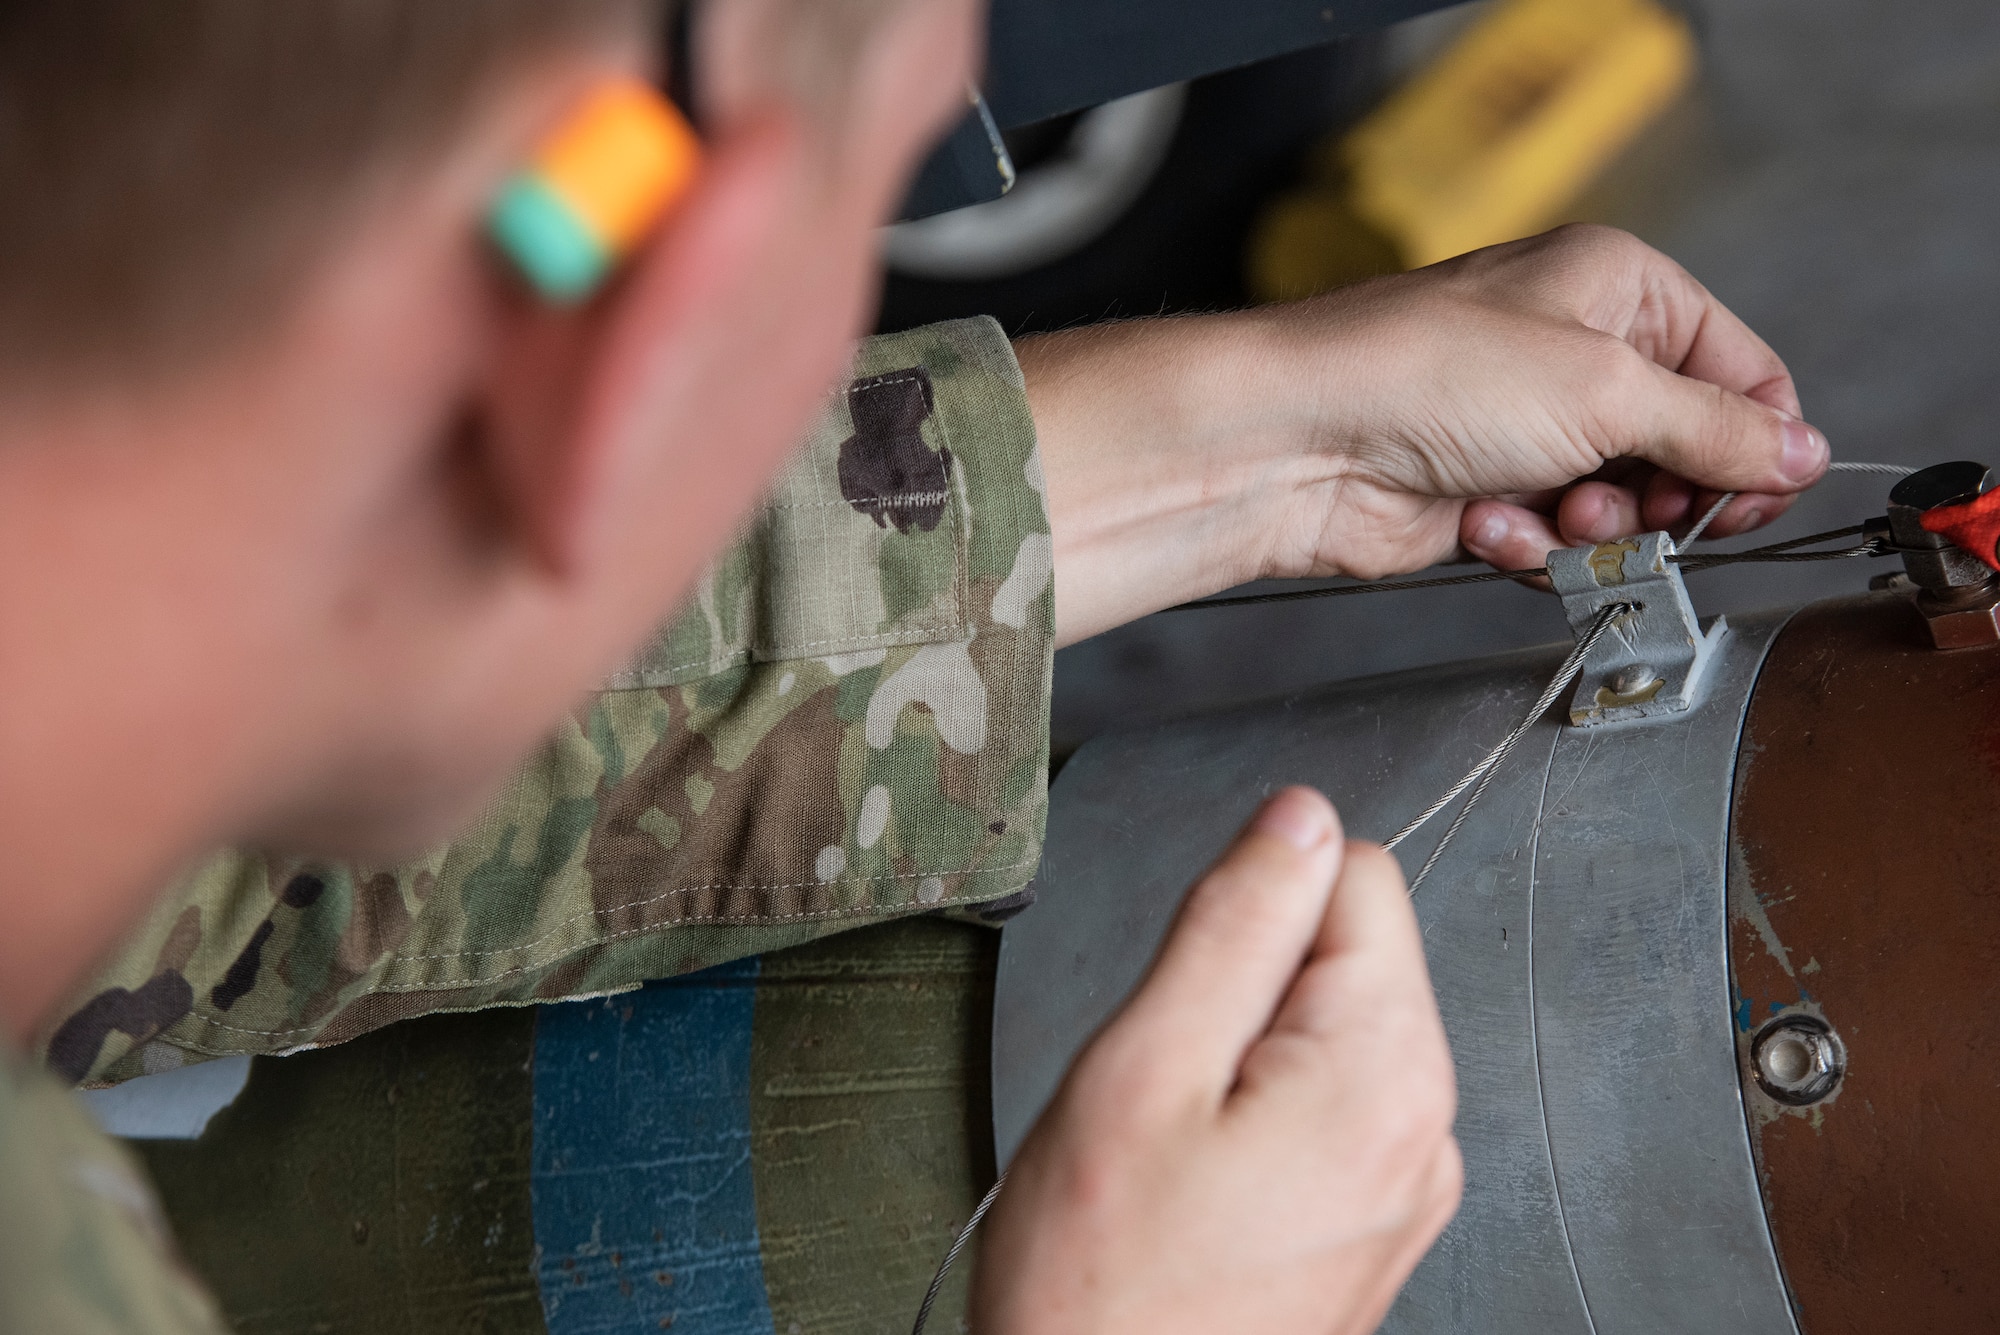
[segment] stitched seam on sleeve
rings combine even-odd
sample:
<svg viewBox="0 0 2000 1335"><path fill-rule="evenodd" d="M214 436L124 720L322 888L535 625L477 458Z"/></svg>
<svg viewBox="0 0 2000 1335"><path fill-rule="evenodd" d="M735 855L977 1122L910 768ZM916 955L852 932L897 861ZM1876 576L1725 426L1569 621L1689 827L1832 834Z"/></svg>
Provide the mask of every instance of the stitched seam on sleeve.
<svg viewBox="0 0 2000 1335"><path fill-rule="evenodd" d="M421 983L378 985L366 988L355 999L371 994L420 992L455 987L476 987L500 982L515 975L547 967L575 951L634 936L669 933L674 927L717 923L748 926L884 914L903 908L915 908L926 912L941 908L990 902L996 895L958 895L926 903L913 900L893 904L775 915L704 915L628 929L584 942L547 960L519 966L486 977L436 980ZM192 1016L195 1022L230 1032L268 1038L281 1038L323 1032L326 1026L268 1030L237 1026L206 1016ZM168 1037L167 1042L197 1050L226 1056L234 1050L204 1048L191 1041ZM1035 859L979 871L1003 871L1034 865ZM455 958L416 956L395 959ZM928 873L941 876L967 873ZM826 884L821 882L804 882L809 885Z"/></svg>
<svg viewBox="0 0 2000 1335"><path fill-rule="evenodd" d="M948 498L949 493L941 490L903 493L881 498L881 503L885 505L902 502L917 504L936 504ZM843 499L835 500L766 503L762 508L766 510L779 510L829 508L853 508L853 502Z"/></svg>
<svg viewBox="0 0 2000 1335"><path fill-rule="evenodd" d="M677 887L646 898L628 901L601 909L595 908L563 918L541 936L512 947L492 951L451 953L428 955L397 955L389 957L389 964L484 959L530 951L576 923L608 914L642 908L680 896L713 891L747 891L760 892L837 885L842 881L813 879L782 883L722 883ZM1011 870L1036 864L1037 858L1011 864L942 872L893 873L848 880L848 884L869 884L901 880L916 880ZM827 915L823 912L783 915L758 915L759 920L778 921ZM675 920L680 921L712 920L716 921L751 920L734 915L715 915L711 918Z"/></svg>

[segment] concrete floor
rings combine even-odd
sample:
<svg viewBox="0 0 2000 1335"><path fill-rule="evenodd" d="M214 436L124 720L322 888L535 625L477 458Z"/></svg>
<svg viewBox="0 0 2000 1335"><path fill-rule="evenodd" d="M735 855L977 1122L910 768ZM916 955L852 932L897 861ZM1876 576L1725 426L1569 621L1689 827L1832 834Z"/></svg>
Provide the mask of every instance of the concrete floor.
<svg viewBox="0 0 2000 1335"><path fill-rule="evenodd" d="M1982 0L1926 0L1894 6L1870 0L1707 0L1697 7L1706 60L1699 92L1661 121L1577 207L1576 216L1623 225L1680 260L1788 359L1811 420L1828 432L1837 458L1921 464L1956 458L2000 460L1990 440L2000 397L2000 8ZM1305 685L1565 638L1567 631L1554 600L1506 585L1485 586L1149 618L1057 654L1054 727L1059 751L1099 731ZM1689 584L1702 614L1785 604L1858 590L1889 561L1721 569L1693 575ZM1755 540L1768 541L1844 525L1882 510L1885 479L1832 477Z"/></svg>

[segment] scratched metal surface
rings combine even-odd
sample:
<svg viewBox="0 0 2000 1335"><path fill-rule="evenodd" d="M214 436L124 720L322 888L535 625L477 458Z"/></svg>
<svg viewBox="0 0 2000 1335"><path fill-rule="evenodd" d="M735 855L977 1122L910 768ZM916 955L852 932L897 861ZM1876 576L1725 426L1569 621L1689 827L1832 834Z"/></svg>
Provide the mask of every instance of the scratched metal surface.
<svg viewBox="0 0 2000 1335"><path fill-rule="evenodd" d="M1732 957L1742 1058L1766 1022L1801 1013L1827 1022L1846 1044L1847 1074L1835 1094L1809 1107L1783 1107L1750 1083L1746 1089L1772 1229L1805 1328L1815 1335L1866 1335L1891 1329L1957 1335L2000 1330L2000 1270L1992 1262L2000 1225L2000 1082L2000 840L1994 785L2000 778L2000 647L1936 652L1907 598L1881 595L1816 605L1794 618L1772 651L1747 721L1732 835Z"/></svg>
<svg viewBox="0 0 2000 1335"><path fill-rule="evenodd" d="M1598 1335L1629 1332L1777 1333L1795 1330L1770 1238L1744 1123L1729 992L1725 871L1731 784L1747 701L1770 642L1786 616L1754 615L1733 620L1703 703L1673 722L1564 731L1555 748L1534 864L1534 1024L1549 1145L1580 1287Z"/></svg>
<svg viewBox="0 0 2000 1335"><path fill-rule="evenodd" d="M1792 1327L1759 1205L1736 1080L1728 1003L1721 871L1731 769L1744 704L1765 646L1782 618L1748 617L1733 629L1704 703L1685 721L1575 731L1545 720L1525 739L1417 900L1458 1075L1468 1187L1460 1213L1409 1282L1383 1329L1401 1335L1474 1329L1525 1335L1607 1335L1613 1331L1790 1332ZM1007 1160L1055 1087L1071 1056L1131 989L1153 954L1185 886L1268 790L1288 781L1315 783L1336 800L1353 834L1382 837L1454 781L1535 697L1568 646L1340 684L1149 730L1099 737L1072 759L1056 787L1038 905L1003 934L995 1010L994 1093L997 1150ZM1401 850L1412 871L1440 831L1424 831Z"/></svg>

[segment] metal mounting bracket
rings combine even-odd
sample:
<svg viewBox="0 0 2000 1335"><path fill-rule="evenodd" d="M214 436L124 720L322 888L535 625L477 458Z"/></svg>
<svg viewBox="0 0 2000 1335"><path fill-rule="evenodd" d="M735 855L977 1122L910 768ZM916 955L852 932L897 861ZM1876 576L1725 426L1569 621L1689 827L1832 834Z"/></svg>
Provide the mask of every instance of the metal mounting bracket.
<svg viewBox="0 0 2000 1335"><path fill-rule="evenodd" d="M1671 538L1662 531L1588 547L1550 551L1545 565L1574 632L1583 636L1608 604L1635 604L1635 609L1618 615L1585 662L1570 708L1570 722L1578 727L1679 714L1696 703L1714 651L1727 632L1726 620L1718 615L1704 631L1697 620L1679 569L1670 559L1677 551Z"/></svg>

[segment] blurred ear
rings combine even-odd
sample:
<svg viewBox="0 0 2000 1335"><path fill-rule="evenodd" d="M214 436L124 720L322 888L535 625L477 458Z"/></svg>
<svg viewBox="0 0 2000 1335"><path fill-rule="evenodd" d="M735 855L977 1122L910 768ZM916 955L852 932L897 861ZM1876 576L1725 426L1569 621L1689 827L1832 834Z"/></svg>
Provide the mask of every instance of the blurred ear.
<svg viewBox="0 0 2000 1335"><path fill-rule="evenodd" d="M548 574L565 579L589 563L636 453L660 454L668 437L687 434L679 452L693 452L704 425L691 414L720 332L741 319L732 309L770 258L803 172L803 147L795 118L777 111L743 121L709 144L706 162L694 185L604 292L573 312L548 308L522 288L507 299L487 382L480 388L461 442L472 484L505 534Z"/></svg>

